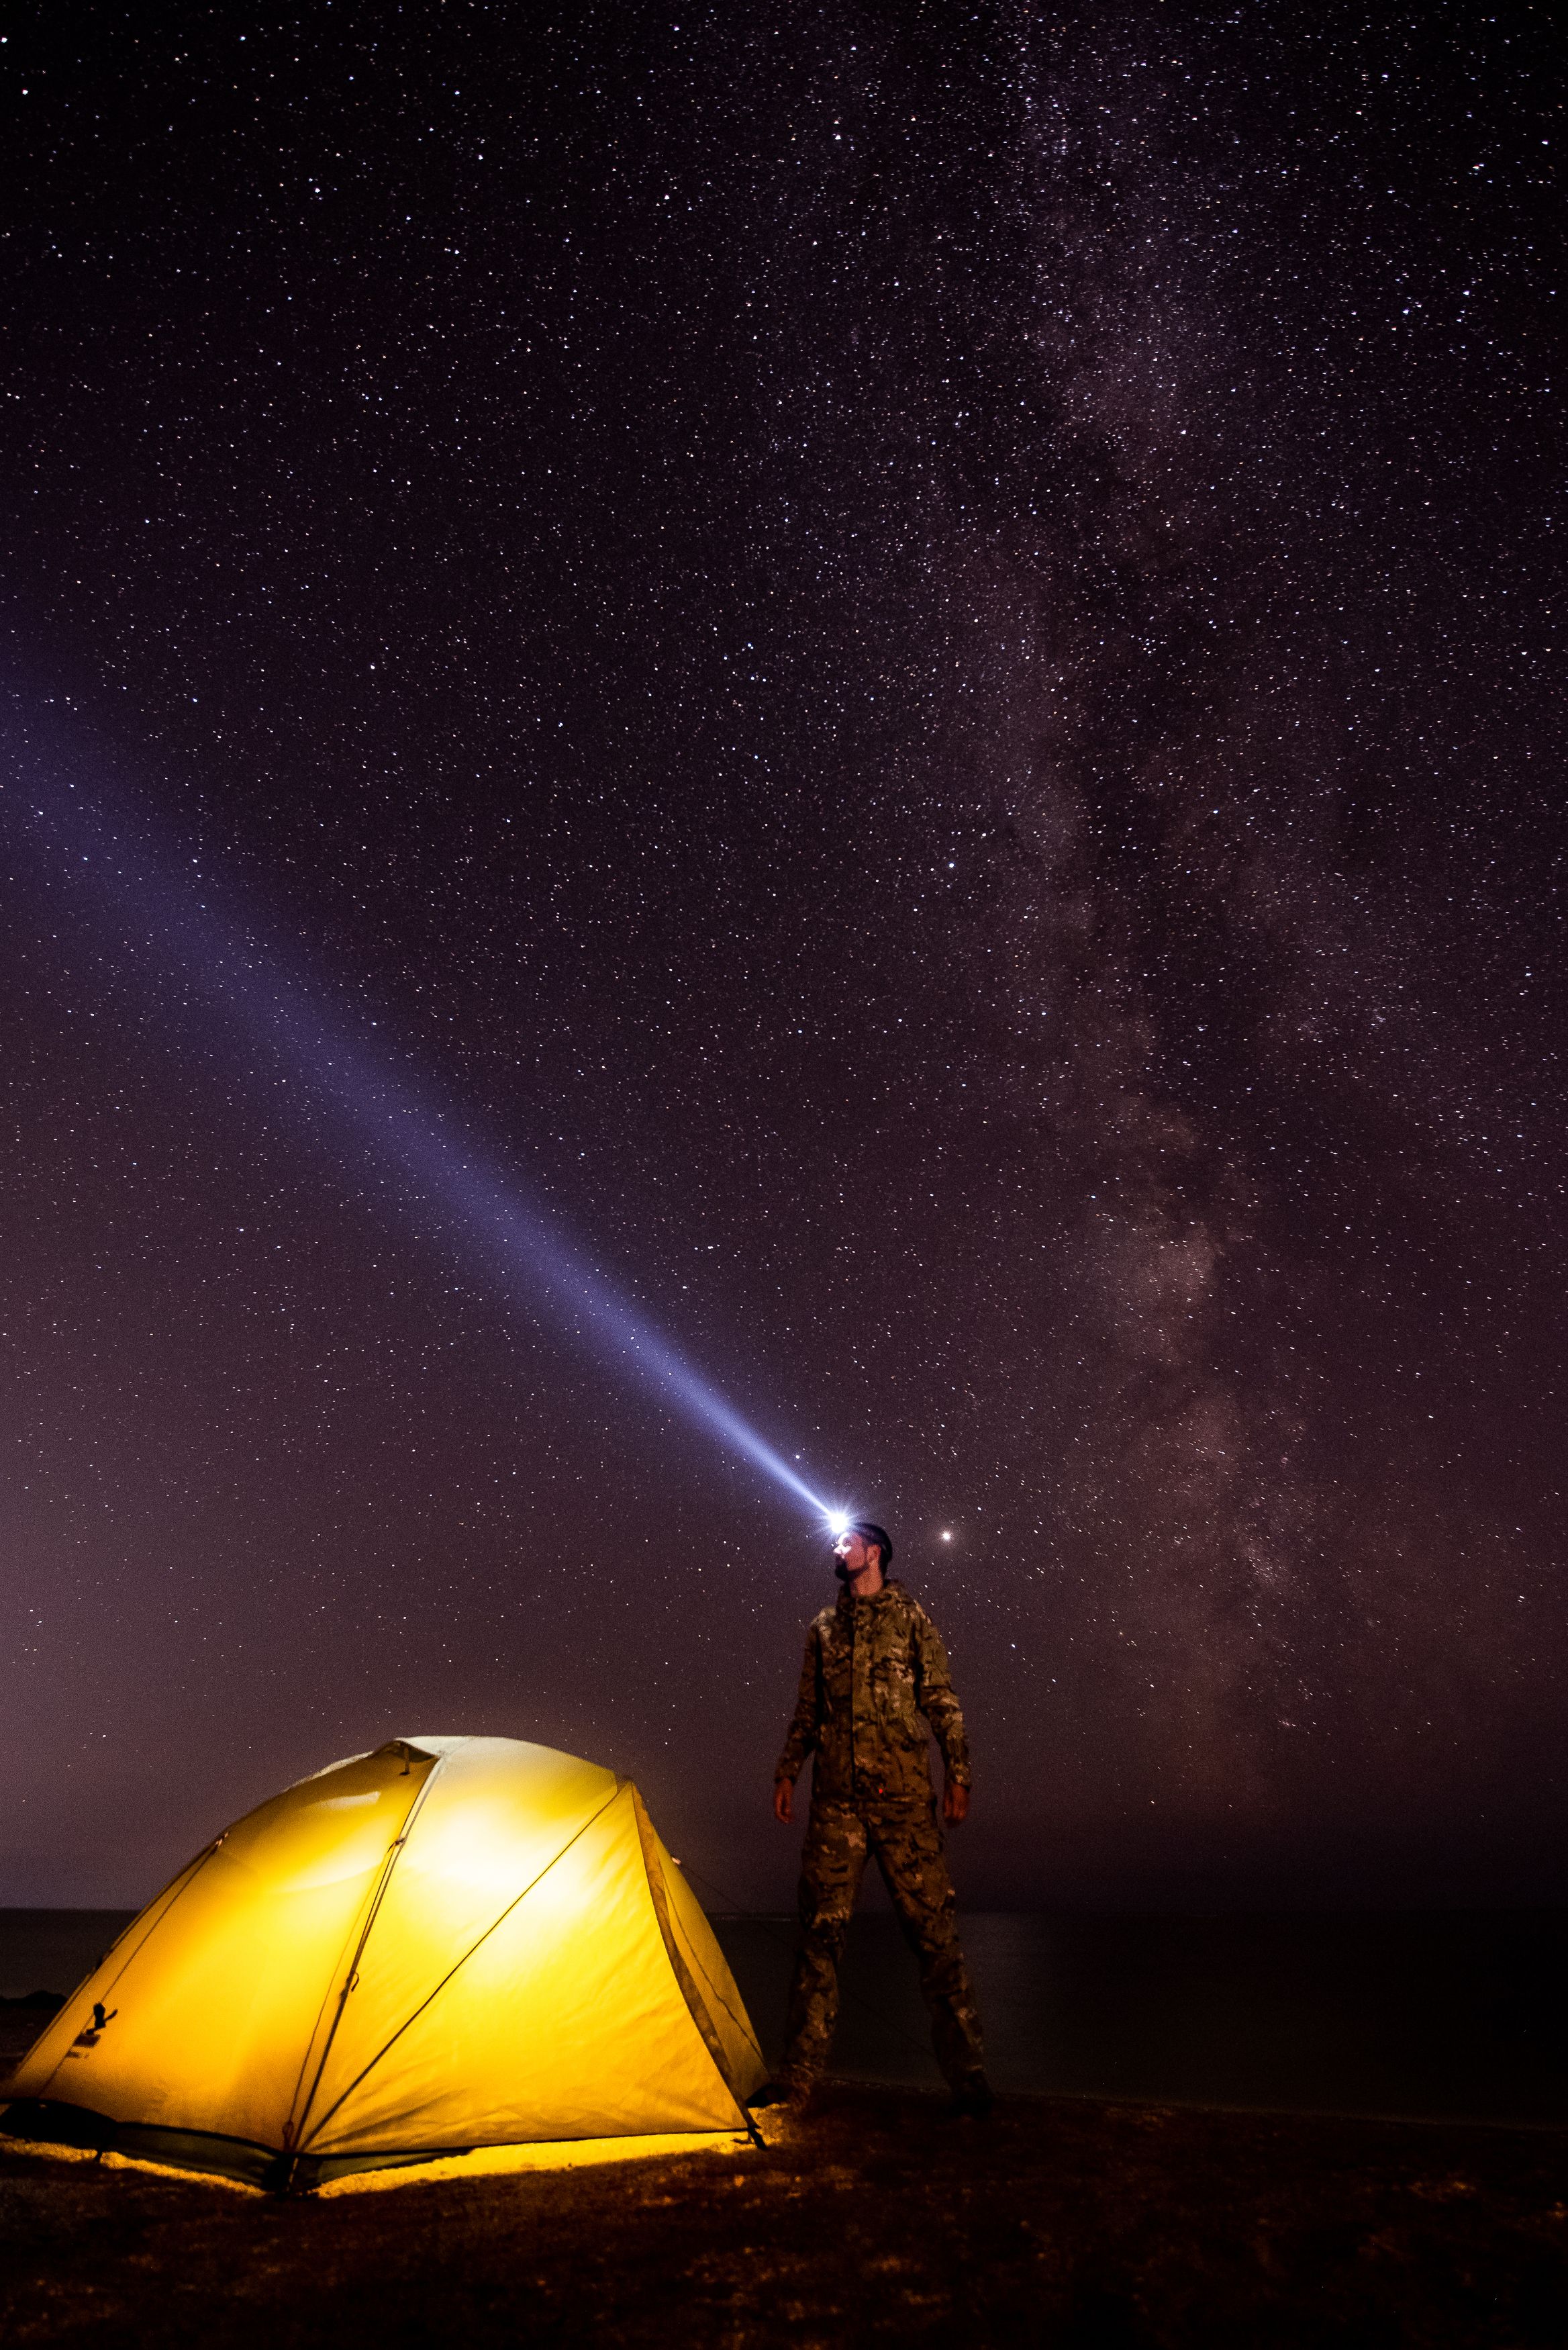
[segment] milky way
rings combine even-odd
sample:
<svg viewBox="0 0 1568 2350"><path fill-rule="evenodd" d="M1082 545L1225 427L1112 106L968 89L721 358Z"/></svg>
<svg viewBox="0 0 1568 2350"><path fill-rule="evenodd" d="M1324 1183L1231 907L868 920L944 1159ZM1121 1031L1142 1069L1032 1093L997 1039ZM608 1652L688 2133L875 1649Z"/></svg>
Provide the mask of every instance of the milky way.
<svg viewBox="0 0 1568 2350"><path fill-rule="evenodd" d="M25 1762L0 1849L0 1900L136 1898L234 1810L337 1753L421 1727L534 1735L634 1772L681 1848L746 1900L783 1896L792 1858L765 1810L804 1622L832 1585L799 1513L478 1278L442 1231L390 1214L357 1152L139 924L36 858L20 816L40 787L111 795L453 1113L784 1452L893 1527L902 1571L949 1634L976 1751L977 1804L957 1865L971 1900L1560 1897L1563 1818L1563 661L1555 642L1562 57L1546 15L1161 10L1116 16L745 7L573 13L554 31L480 7L218 21L61 10L2 49L13 193L5 283L5 1058L1 1710Z"/></svg>

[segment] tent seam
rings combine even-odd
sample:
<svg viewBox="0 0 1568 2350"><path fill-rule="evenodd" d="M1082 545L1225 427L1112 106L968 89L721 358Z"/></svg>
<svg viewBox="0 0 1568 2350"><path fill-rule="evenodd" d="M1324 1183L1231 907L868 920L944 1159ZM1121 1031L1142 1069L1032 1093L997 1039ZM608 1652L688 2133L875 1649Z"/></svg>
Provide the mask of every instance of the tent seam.
<svg viewBox="0 0 1568 2350"><path fill-rule="evenodd" d="M374 1895L346 1972L342 1975L337 2004L314 2077L296 2122L292 2121L293 2102L298 2098L320 2013L306 2043L290 2107L291 2119L284 2126L284 2146L290 2153L297 2152L298 2143L332 2049L358 1965L400 1856L428 1793L448 1758L438 1755L404 1817L400 1832L389 1851L379 1884ZM332 1996L329 1986L322 2009Z"/></svg>
<svg viewBox="0 0 1568 2350"><path fill-rule="evenodd" d="M712 1977L689 1937L682 1935L681 1939L681 1954L686 1963L699 1975L711 2002L719 2005L754 2051L759 2060L765 2064L765 2057L748 2016L743 2012L738 2014ZM679 1922L672 1908L671 1913L671 1931L680 1932ZM678 1861L673 1864L678 1867L682 1865Z"/></svg>
<svg viewBox="0 0 1568 2350"><path fill-rule="evenodd" d="M618 1779L613 1791L529 1883L514 1898L410 2013L315 2124L312 2136L317 2137L369 2074L440 1994L473 1955L618 1797L628 1783ZM317 2085L326 2062L326 2054L317 2074ZM296 2154L302 2150L303 2139L292 2148Z"/></svg>
<svg viewBox="0 0 1568 2350"><path fill-rule="evenodd" d="M230 1831L224 1830L172 1880L148 1908L157 1909L157 1900L167 1900L135 1946L103 1988L109 1995L185 1892L224 1842ZM118 1949L147 1915L144 1910L125 1928L100 1961L84 1977L63 2004L61 2014L69 2010L78 1992L94 1979ZM38 2092L40 2099L45 2098L59 2072L72 2043L67 2042Z"/></svg>
<svg viewBox="0 0 1568 2350"><path fill-rule="evenodd" d="M712 2001L720 2006L758 2056L759 2060L765 2063L763 2050L745 2013L737 2013L693 1950L682 1951L688 1961L701 1977L704 1985Z"/></svg>
<svg viewBox="0 0 1568 2350"><path fill-rule="evenodd" d="M671 1973L705 2051L733 2103L744 2126L750 2127L720 2036L683 1953L677 1945L660 1867L659 1887L654 1886L654 1857L651 1848L652 1825L633 1787L634 1815L649 1897Z"/></svg>

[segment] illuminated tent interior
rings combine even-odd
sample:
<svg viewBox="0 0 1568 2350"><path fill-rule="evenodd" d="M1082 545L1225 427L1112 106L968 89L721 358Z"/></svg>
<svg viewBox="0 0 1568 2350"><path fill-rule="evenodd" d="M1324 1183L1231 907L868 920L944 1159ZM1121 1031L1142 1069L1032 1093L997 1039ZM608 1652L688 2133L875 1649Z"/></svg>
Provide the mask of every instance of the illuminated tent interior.
<svg viewBox="0 0 1568 2350"><path fill-rule="evenodd" d="M648 2135L733 2133L765 2069L743 2004L701 1908L656 1835L635 1785L607 1770L545 1747L503 1739L440 1736L400 1741L330 1767L265 1803L221 1835L140 1915L29 2052L13 2079L2 2126L10 2134L118 2150L298 2189L354 2170L489 2147Z"/></svg>

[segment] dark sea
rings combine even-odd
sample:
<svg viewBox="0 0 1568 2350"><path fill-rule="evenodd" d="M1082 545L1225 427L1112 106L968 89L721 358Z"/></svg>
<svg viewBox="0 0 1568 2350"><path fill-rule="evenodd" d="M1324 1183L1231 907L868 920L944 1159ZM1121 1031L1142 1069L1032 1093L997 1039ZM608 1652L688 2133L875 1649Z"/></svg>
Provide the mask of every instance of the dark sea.
<svg viewBox="0 0 1568 2350"><path fill-rule="evenodd" d="M1061 1916L974 1913L961 1921L986 2032L990 2072L997 2089L1167 2104L1551 2124L1568 2122L1568 1911ZM857 2080L938 2087L915 1971L892 1916L873 1911L855 1918L842 1977L843 2004L834 2069ZM0 1909L0 1999L72 1990L130 1917L121 1911ZM714 1916L713 1922L771 2061L778 2054L794 1938L789 1919Z"/></svg>

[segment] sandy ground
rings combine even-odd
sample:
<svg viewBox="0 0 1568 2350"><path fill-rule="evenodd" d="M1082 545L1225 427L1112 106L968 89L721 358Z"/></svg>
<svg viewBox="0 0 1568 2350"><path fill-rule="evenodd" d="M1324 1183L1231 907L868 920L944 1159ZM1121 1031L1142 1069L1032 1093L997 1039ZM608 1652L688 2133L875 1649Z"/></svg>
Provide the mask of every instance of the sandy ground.
<svg viewBox="0 0 1568 2350"><path fill-rule="evenodd" d="M57 2160L0 2138L0 2337L6 2345L334 2345L712 2344L978 2343L1253 2350L1271 2345L1564 2345L1568 2334L1568 2132L1111 2106L1079 2099L1006 2098L989 2123L950 2122L938 2097L838 2084L800 2121L769 2116L766 2150L699 2154L583 2170L410 2181L380 2190L290 2202L128 2165Z"/></svg>

